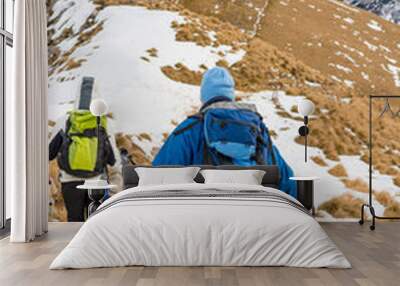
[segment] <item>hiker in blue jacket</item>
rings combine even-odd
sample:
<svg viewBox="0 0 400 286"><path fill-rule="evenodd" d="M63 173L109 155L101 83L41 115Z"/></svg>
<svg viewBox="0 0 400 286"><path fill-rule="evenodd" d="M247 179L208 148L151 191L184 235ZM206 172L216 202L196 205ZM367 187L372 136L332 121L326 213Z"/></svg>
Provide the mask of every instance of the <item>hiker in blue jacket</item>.
<svg viewBox="0 0 400 286"><path fill-rule="evenodd" d="M189 117L176 128L166 141L153 161L153 165L226 165L230 164L246 166L267 164L268 165L278 165L280 169L280 189L296 198L296 184L288 178L294 175L292 170L285 161L276 147L272 143L268 130L257 111L255 105L235 102L234 89L234 81L227 69L216 67L209 70L204 74L201 85L201 101L203 105L199 113Z"/></svg>

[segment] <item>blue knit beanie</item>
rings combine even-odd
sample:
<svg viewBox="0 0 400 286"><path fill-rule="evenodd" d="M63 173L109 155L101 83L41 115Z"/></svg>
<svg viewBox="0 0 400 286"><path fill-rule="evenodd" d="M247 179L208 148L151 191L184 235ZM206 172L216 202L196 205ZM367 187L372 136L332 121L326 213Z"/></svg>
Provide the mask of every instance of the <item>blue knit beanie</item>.
<svg viewBox="0 0 400 286"><path fill-rule="evenodd" d="M234 88L235 84L233 79L228 70L224 68L220 67L214 67L206 72L203 76L201 86L201 101L203 104L207 102L216 97L225 97L229 99L234 100Z"/></svg>

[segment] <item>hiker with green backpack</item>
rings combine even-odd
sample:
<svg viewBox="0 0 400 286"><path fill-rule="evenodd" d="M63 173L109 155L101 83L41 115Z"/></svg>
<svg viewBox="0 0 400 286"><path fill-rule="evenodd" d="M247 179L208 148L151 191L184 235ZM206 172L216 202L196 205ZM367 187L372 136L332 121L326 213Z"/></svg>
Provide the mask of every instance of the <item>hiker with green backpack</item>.
<svg viewBox="0 0 400 286"><path fill-rule="evenodd" d="M90 78L83 78L80 100L78 109L70 111L67 115L59 119L57 123L53 128L49 146L49 160L57 159L60 170L61 191L63 196L68 215L68 221L84 221L85 217L85 210L89 204L88 191L76 189L77 186L83 184L85 179L107 179L107 166L119 166L115 163L119 161L119 152L116 146L114 137L110 131L106 116L102 116L100 120L99 140L97 136L97 119L89 110L92 89L94 80Z"/></svg>

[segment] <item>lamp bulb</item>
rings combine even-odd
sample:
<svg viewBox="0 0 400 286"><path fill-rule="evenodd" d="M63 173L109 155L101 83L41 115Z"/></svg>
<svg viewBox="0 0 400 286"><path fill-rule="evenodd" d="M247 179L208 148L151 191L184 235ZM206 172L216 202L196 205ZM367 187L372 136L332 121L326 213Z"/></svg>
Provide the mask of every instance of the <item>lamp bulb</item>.
<svg viewBox="0 0 400 286"><path fill-rule="evenodd" d="M108 110L108 107L106 103L103 99L95 99L91 101L90 108L90 112L95 116L102 116L106 114Z"/></svg>
<svg viewBox="0 0 400 286"><path fill-rule="evenodd" d="M309 116L314 113L315 107L314 103L310 100L306 99L302 99L298 104L298 111L301 115L305 117Z"/></svg>

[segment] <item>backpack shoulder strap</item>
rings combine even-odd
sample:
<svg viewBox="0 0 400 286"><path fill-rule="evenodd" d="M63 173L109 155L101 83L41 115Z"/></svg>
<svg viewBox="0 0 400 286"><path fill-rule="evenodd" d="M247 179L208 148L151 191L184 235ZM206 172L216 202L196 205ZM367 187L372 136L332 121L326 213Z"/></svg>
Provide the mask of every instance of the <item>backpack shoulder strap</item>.
<svg viewBox="0 0 400 286"><path fill-rule="evenodd" d="M65 136L68 136L69 131L71 127L71 117L69 114L68 116L65 123Z"/></svg>
<svg viewBox="0 0 400 286"><path fill-rule="evenodd" d="M196 120L186 126L174 131L173 134L174 135L176 136L181 134L192 128L199 123L203 121L204 117L203 113L199 112L201 113L198 113L188 117L188 119L192 119L190 118L196 119Z"/></svg>
<svg viewBox="0 0 400 286"><path fill-rule="evenodd" d="M276 161L275 154L274 155L272 140L270 135L269 130L266 130L269 143L268 141L268 144L267 149L268 147L268 153L271 154L272 164L272 165L276 165Z"/></svg>

